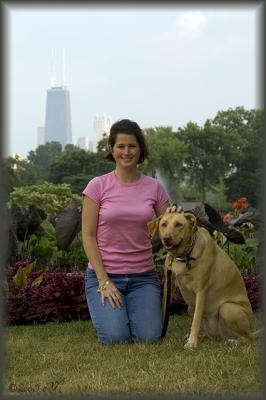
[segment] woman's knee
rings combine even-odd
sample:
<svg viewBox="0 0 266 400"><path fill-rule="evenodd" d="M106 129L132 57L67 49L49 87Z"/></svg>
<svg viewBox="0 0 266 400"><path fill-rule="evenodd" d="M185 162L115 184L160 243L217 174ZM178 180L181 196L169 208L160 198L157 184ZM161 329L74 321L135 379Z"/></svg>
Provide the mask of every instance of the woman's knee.
<svg viewBox="0 0 266 400"><path fill-rule="evenodd" d="M117 344L128 343L132 340L130 340L130 336L129 334L125 332L121 332L117 331L118 332L109 332L98 334L98 337L100 342L105 345L112 345Z"/></svg>
<svg viewBox="0 0 266 400"><path fill-rule="evenodd" d="M95 327L97 332L98 337L101 343L108 345L124 343L130 341L130 331L128 323L122 318L114 318L117 317L117 314L113 314L111 315L107 314L105 321L99 320L95 323Z"/></svg>
<svg viewBox="0 0 266 400"><path fill-rule="evenodd" d="M149 325L138 323L140 324L136 324L132 330L132 340L137 343L152 343L160 341L162 332L162 324L160 319L159 321L155 321L158 323L154 323Z"/></svg>

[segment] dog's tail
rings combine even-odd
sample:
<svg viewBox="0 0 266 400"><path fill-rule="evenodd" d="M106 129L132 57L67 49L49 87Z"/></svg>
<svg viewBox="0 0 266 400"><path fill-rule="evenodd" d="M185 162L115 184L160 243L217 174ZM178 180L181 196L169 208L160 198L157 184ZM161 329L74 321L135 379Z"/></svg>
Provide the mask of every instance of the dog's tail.
<svg viewBox="0 0 266 400"><path fill-rule="evenodd" d="M255 331L250 333L250 338L252 339L256 339L262 337L264 330L263 328L257 330Z"/></svg>

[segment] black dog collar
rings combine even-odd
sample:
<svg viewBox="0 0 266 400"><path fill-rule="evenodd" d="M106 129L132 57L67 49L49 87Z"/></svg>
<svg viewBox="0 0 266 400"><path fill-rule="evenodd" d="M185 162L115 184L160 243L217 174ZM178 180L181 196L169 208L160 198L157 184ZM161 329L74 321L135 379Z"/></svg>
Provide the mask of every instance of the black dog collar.
<svg viewBox="0 0 266 400"><path fill-rule="evenodd" d="M181 257L175 257L174 259L178 261L185 262L188 269L192 268L191 267L191 263L190 260L195 260L195 258L190 256L192 252L196 242L196 235L195 232L192 238L192 242L190 246L186 251Z"/></svg>

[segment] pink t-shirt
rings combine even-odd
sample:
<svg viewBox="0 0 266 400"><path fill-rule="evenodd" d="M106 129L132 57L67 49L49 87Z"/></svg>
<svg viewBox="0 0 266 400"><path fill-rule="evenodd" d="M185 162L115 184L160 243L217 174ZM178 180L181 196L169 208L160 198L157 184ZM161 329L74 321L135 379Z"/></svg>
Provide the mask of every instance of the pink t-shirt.
<svg viewBox="0 0 266 400"><path fill-rule="evenodd" d="M151 220L155 213L155 208L161 207L169 198L164 188L159 181L142 173L138 181L131 183L125 183L120 181L116 176L114 171L111 172L94 178L88 184L82 193L87 196L100 205L96 237L103 264L107 273L127 274L145 272L153 269L153 264L151 240L147 228L147 222ZM89 268L93 268L89 263Z"/></svg>

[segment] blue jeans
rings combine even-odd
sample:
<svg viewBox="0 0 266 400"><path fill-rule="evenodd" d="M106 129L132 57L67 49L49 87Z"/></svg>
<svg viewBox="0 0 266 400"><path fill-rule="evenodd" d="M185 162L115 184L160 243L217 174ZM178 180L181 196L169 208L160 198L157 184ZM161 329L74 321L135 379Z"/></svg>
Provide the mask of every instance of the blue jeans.
<svg viewBox="0 0 266 400"><path fill-rule="evenodd" d="M128 274L108 274L110 278L117 287L121 294L123 307L119 308L113 308L107 298L103 306L101 302L101 295L97 291L99 284L95 272L87 267L85 275L85 292L91 320L96 330L99 340L104 344L112 344L126 342L155 342L160 340L162 329L162 316L159 278L155 270L144 273Z"/></svg>

